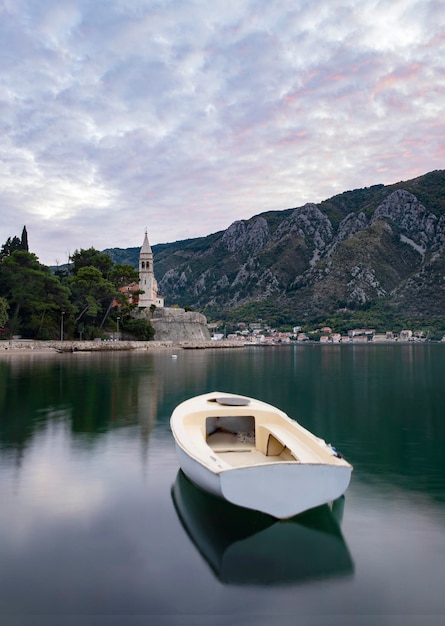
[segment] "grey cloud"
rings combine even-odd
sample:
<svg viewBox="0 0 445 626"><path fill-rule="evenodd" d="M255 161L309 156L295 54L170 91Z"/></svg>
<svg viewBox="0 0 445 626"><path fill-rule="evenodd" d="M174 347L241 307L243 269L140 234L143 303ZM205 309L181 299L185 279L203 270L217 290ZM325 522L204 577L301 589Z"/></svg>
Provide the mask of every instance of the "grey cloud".
<svg viewBox="0 0 445 626"><path fill-rule="evenodd" d="M434 0L364 4L360 0L245 2L232 0L155 2L151 0L111 1L64 0L7 0L0 9L0 126L5 138L0 153L0 202L5 221L0 232L0 241L20 230L25 222L37 251L48 264L68 250L93 245L99 248L137 245L146 226L152 243L207 234L266 209L281 209L323 199L348 188L404 179L443 166L444 149L443 130L439 122L445 86L441 65L445 43L441 33L440 4Z"/></svg>

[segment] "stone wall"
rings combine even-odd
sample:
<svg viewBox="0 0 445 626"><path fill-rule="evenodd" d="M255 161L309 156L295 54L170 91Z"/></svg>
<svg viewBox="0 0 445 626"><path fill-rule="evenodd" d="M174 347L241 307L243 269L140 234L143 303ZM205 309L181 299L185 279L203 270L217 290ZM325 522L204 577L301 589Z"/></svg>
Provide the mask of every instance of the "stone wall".
<svg viewBox="0 0 445 626"><path fill-rule="evenodd" d="M152 318L149 311L145 310L145 315L150 319L155 331L154 341L170 341L174 343L181 342L189 342L210 341L210 334L207 325L207 321L205 316L199 313L193 312L187 312L183 309L179 308L158 308L153 313Z"/></svg>
<svg viewBox="0 0 445 626"><path fill-rule="evenodd" d="M61 353L92 352L141 351L172 350L176 351L179 349L213 349L236 348L243 348L244 344L239 342L221 341L204 341L200 338L199 340L180 341L176 342L168 341L129 341L125 340L115 341L71 341L67 340L61 341L17 340L10 340L0 341L0 356L6 354Z"/></svg>
<svg viewBox="0 0 445 626"><path fill-rule="evenodd" d="M29 353L33 351L48 352L82 352L136 350L152 350L172 347L172 342L166 341L129 341L125 340L119 341L103 341L99 340L93 341L66 340L62 341L24 340L6 340L0 342L0 353L11 351L16 352Z"/></svg>

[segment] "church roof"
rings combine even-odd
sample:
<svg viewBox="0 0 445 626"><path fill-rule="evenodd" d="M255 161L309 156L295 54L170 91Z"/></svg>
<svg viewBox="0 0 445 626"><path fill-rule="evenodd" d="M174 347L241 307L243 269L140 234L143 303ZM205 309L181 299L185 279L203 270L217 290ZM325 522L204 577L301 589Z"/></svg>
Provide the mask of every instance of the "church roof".
<svg viewBox="0 0 445 626"><path fill-rule="evenodd" d="M147 253L152 254L152 252L148 239L147 233L146 231L144 241L140 253L141 251L141 254Z"/></svg>

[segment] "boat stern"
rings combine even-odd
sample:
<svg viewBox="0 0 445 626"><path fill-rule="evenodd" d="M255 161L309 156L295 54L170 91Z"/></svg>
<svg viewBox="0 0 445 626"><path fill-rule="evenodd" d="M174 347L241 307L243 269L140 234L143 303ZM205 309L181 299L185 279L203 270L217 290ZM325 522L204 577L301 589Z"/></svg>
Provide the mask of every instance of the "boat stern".
<svg viewBox="0 0 445 626"><path fill-rule="evenodd" d="M224 498L234 504L263 512L279 519L285 519L296 515L304 511L333 501L345 493L350 481L352 468L347 465L333 467L321 464L304 464L297 466L293 463L281 463L281 464L252 467L245 467L233 470L222 472L220 476L221 493Z"/></svg>

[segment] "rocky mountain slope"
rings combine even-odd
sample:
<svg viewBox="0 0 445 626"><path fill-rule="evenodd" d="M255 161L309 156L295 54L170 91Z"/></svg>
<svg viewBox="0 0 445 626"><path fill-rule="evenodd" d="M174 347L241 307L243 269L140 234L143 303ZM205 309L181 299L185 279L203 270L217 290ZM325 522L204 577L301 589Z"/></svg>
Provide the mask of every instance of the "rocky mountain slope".
<svg viewBox="0 0 445 626"><path fill-rule="evenodd" d="M250 320L260 317L284 323L302 323L350 311L384 310L390 316L421 321L445 317L445 169L429 173L416 179L387 186L380 185L344 193L318 204L310 203L298 208L269 212L235 222L223 231L201 238L154 246L155 268L160 290L169 304L186 305L212 316ZM136 264L140 248L108 251L115 261Z"/></svg>

